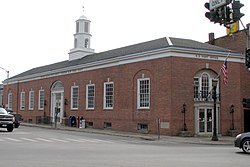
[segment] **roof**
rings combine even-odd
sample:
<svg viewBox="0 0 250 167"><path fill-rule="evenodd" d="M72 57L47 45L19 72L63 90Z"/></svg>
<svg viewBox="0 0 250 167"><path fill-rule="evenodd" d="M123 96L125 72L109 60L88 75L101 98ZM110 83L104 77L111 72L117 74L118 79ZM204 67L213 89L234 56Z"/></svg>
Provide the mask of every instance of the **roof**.
<svg viewBox="0 0 250 167"><path fill-rule="evenodd" d="M145 42L132 45L115 49L103 52L91 54L84 57L83 58L70 61L67 60L48 65L43 66L35 68L29 70L19 74L13 77L9 78L11 80L15 80L15 78L20 78L41 73L45 73L50 71L78 66L84 64L91 63L99 61L112 59L134 54L152 51L171 47L191 49L200 50L206 50L222 52L228 52L228 50L217 46L211 45L207 43L203 43L196 41L188 39L174 38L172 37L168 38L164 37L164 38L157 39Z"/></svg>

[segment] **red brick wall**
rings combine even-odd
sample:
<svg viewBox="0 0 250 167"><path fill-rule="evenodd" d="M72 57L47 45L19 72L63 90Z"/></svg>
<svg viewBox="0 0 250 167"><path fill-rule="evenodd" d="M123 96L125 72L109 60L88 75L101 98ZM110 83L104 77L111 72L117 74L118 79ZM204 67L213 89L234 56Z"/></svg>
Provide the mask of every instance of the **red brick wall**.
<svg viewBox="0 0 250 167"><path fill-rule="evenodd" d="M112 128L117 130L137 132L137 123L147 123L149 126L149 133L157 133L157 125L156 120L158 116L162 122L170 122L170 129L161 129L161 134L166 134L177 135L182 128L183 122L182 105L186 103L186 121L188 129L193 134L195 130L194 115L193 82L193 78L198 71L204 69L206 63L209 63L209 69L218 73L223 62L219 61L172 57L153 60L128 64L118 66L71 74L16 84L8 85L13 94L13 109L23 115L24 121L31 119L34 121L37 115L44 115L43 111L38 111L38 92L42 86L45 91L45 98L48 104L45 108L46 115L49 115L50 109L50 91L51 87L55 81L62 81L64 88L64 98L68 99L68 104L66 107L67 116L83 116L88 121L94 121L94 128L103 128L103 121L112 122ZM225 86L220 77L221 110L220 121L220 130L224 136L230 127L231 116L228 110L233 103L235 107L235 126L242 131L243 127L242 123L243 119L241 99L250 94L250 88L248 83L249 79L249 72L244 68L244 64L240 63L233 63L229 62L229 84ZM149 110L137 110L137 80L144 74L145 78L150 78L150 93L151 101ZM114 82L114 106L113 110L103 110L103 85L108 79ZM95 86L95 111L86 111L85 107L86 85L91 81ZM75 83L79 88L79 109L76 111L70 111L71 86ZM32 87L35 93L35 111L28 111L28 94ZM25 111L20 111L20 93L23 89L26 93L25 106Z"/></svg>

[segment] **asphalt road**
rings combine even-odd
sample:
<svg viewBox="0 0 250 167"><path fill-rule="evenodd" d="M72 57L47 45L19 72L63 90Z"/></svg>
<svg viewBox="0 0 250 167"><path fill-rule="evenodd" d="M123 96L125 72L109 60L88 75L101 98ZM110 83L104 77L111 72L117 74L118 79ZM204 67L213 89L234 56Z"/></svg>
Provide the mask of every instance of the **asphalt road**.
<svg viewBox="0 0 250 167"><path fill-rule="evenodd" d="M1 144L0 151L0 166L31 167L105 167L161 167L170 166L178 167L182 166L189 167L212 167L231 167L235 166L248 167L250 162L250 155L245 154L240 150L232 146L224 145L209 145L187 144L179 142L167 141L151 141L134 138L106 135L67 131L48 129L44 129L32 127L21 127L16 129L11 133L6 132L5 129L0 129L0 140Z"/></svg>

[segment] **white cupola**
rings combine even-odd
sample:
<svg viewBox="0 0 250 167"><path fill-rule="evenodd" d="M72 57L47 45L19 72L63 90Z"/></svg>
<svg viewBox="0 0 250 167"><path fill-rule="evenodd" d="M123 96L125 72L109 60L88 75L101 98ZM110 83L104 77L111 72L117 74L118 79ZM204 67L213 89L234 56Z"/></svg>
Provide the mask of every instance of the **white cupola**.
<svg viewBox="0 0 250 167"><path fill-rule="evenodd" d="M90 27L90 22L92 21L88 20L84 15L77 20L76 21L76 32L74 35L74 48L70 50L69 55L69 61L79 59L85 57L86 55L93 54L95 50L90 48L91 40Z"/></svg>

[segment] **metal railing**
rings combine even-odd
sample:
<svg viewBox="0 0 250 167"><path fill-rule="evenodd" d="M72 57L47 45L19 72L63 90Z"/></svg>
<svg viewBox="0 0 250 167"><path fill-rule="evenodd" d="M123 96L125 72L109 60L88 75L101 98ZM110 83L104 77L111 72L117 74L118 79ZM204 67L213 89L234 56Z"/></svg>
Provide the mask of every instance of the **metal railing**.
<svg viewBox="0 0 250 167"><path fill-rule="evenodd" d="M213 99L212 92L206 93L200 92L202 93L195 93L194 96L194 101L197 102L213 102ZM221 95L217 94L216 93L217 101L220 101L220 96Z"/></svg>

